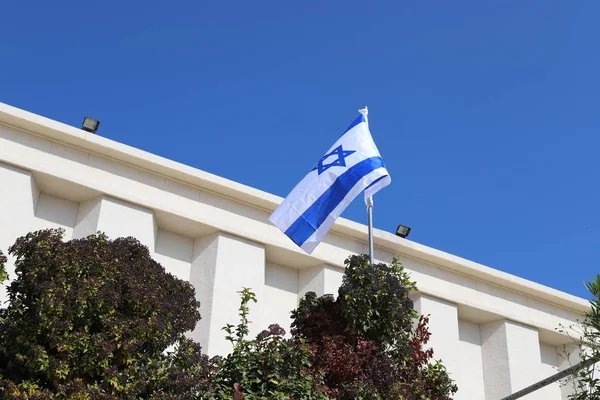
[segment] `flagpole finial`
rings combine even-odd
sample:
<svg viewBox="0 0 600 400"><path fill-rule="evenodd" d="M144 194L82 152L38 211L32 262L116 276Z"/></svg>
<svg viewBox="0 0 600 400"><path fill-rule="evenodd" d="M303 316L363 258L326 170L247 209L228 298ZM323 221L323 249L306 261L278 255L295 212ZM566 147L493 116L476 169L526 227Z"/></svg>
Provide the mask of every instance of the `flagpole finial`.
<svg viewBox="0 0 600 400"><path fill-rule="evenodd" d="M357 111L365 116L369 115L368 114L368 107L366 105L362 108Z"/></svg>

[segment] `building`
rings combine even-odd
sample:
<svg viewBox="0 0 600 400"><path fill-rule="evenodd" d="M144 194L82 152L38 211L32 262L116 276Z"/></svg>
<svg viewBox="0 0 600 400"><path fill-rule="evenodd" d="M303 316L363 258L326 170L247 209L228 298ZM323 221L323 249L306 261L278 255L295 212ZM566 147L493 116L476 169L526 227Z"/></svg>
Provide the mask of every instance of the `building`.
<svg viewBox="0 0 600 400"><path fill-rule="evenodd" d="M259 300L250 313L255 333L270 323L289 321L289 313L303 294L311 290L318 294L336 293L343 274L343 262L350 253L367 253L367 228L363 225L340 218L325 240L309 257L266 220L281 198L142 151L49 119L0 103L0 246L4 251L19 236L33 230L62 226L68 239L82 237L100 230L112 237L134 236L149 247L151 253L169 272L194 284L200 301L203 319L192 335L210 355L229 351L220 328L227 323L235 323L239 304L238 290L243 286L253 288ZM555 330L560 324L571 325L587 310L588 304L585 300L398 237L391 233L375 230L375 259L389 263L395 255L412 274L421 291L415 295L415 304L420 313L429 314L436 359L441 357L460 389L456 399L498 399L539 380L570 364L561 357L564 346L573 342ZM527 397L533 399L566 399L570 389L556 384Z"/></svg>

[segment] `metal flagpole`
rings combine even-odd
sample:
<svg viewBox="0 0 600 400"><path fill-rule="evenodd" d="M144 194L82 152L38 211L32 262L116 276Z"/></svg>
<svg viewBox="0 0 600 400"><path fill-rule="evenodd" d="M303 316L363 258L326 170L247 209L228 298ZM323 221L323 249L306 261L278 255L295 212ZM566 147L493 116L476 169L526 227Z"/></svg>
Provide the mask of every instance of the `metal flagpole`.
<svg viewBox="0 0 600 400"><path fill-rule="evenodd" d="M575 373L581 369L589 366L599 361L599 357L593 357L557 373L545 379L527 387L506 397L505 397L500 400L513 400L521 398L524 396L542 388L556 381Z"/></svg>
<svg viewBox="0 0 600 400"><path fill-rule="evenodd" d="M372 196L366 199L367 208L368 222L368 231L369 253L369 258L371 265L374 265L374 256L373 233L373 222L372 217L373 201Z"/></svg>
<svg viewBox="0 0 600 400"><path fill-rule="evenodd" d="M372 216L373 200L372 195L366 199L368 222L368 231L369 253L369 259L372 266L374 263L374 256L373 233L373 223ZM365 106L361 109L357 111L364 115L365 120L368 125L368 108L369 107Z"/></svg>

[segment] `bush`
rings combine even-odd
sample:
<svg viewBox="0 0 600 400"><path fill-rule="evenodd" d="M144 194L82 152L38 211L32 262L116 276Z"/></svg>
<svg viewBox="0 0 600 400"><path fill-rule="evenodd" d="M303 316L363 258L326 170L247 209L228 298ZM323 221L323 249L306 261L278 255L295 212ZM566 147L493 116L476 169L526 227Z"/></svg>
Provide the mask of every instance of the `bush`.
<svg viewBox="0 0 600 400"><path fill-rule="evenodd" d="M430 336L427 326L428 319L422 316L413 330L413 324L417 315L408 293L417 288L397 260L390 265L383 264L371 265L367 256L352 256L346 260L346 272L336 300L330 294L318 298L313 292L307 293L293 313L292 334L298 339L305 340L312 354L310 361L314 372L324 377L325 391L332 399L422 399L443 400L450 399L457 389L448 376L442 363L433 361L433 350L425 348Z"/></svg>
<svg viewBox="0 0 600 400"><path fill-rule="evenodd" d="M325 400L329 399L319 389L321 381L318 374L313 374L310 368L310 353L302 340L284 339L285 331L277 324L271 325L268 330L264 330L253 340L247 340L248 330L248 305L250 301L256 302L255 295L246 288L240 292L242 299L240 310L240 324L236 327L229 325L223 328L227 334L227 339L233 344L233 351L224 358L217 361L215 374L211 376L211 392L205 398L219 400L237 399L310 400Z"/></svg>
<svg viewBox="0 0 600 400"><path fill-rule="evenodd" d="M103 233L63 243L60 229L33 232L19 239L8 251L15 259L16 277L8 287L9 306L0 310L0 399L75 399L108 400L116 399L293 400L359 399L414 400L418 399L447 400L457 391L441 363L433 360L433 350L424 348L430 337L425 316L418 317L408 294L417 288L399 263L370 265L367 256L353 256L346 260L346 272L336 300L331 294L319 297L308 292L293 312L291 337L286 339L284 330L275 323L252 340L248 339L248 306L257 299L249 289L241 290L240 324L223 327L233 348L229 355L210 359L201 353L200 346L184 336L200 319L194 289L190 284L167 273L161 265L151 259L147 248L131 237L109 240ZM0 280L6 279L5 258L0 252Z"/></svg>
<svg viewBox="0 0 600 400"><path fill-rule="evenodd" d="M165 272L164 268L150 257L148 249L133 238L122 238L111 241L101 234L63 243L61 230L48 230L31 233L18 239L8 252L16 258L15 267L16 277L8 287L9 307L0 311L0 395L6 398L39 399L53 398L114 399L118 398L191 399L194 393L203 389L209 368L208 358L201 355L200 347L183 336L184 332L193 329L200 317L193 286ZM177 351L165 353L166 348L177 344Z"/></svg>

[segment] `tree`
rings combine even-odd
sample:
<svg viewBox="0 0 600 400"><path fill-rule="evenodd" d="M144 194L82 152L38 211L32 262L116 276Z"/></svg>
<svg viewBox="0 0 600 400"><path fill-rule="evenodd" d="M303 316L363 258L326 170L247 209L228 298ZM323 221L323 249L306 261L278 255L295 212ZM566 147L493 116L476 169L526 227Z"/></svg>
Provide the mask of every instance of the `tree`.
<svg viewBox="0 0 600 400"><path fill-rule="evenodd" d="M594 279L584 284L593 298L590 301L590 309L586 312L584 320L579 324L568 327L561 327L560 331L569 335L575 339L577 353L575 358L580 363L590 364L579 370L572 376L567 379L563 384L571 386L573 390L573 394L569 395L569 399L576 400L600 400L600 378L597 364L600 360L600 275L597 275ZM573 354L568 352L565 347L564 356L568 361Z"/></svg>
<svg viewBox="0 0 600 400"><path fill-rule="evenodd" d="M399 263L371 265L366 255L349 257L346 261L346 272L336 300L330 295L318 297L312 292L307 293L293 313L292 333L294 337L307 343L311 352L310 363L315 374L323 375L325 392L332 398L342 400L349 399L375 399L398 400L417 399L448 400L457 390L441 363L433 360L433 349L424 349L430 336L427 326L428 318L417 314L408 293L417 288ZM412 326L418 317L416 328Z"/></svg>
<svg viewBox="0 0 600 400"><path fill-rule="evenodd" d="M194 328L200 317L193 286L165 272L164 268L150 257L148 249L133 238L110 240L102 234L64 242L61 230L46 230L32 233L18 239L8 252L15 257L16 277L8 287L8 308L0 310L0 397L15 399L52 399L56 398L93 399L193 399L196 393L206 389L210 364L207 356L202 356L198 345L184 337L184 333ZM0 256L0 264L4 264L7 258ZM165 352L171 346L177 350Z"/></svg>

